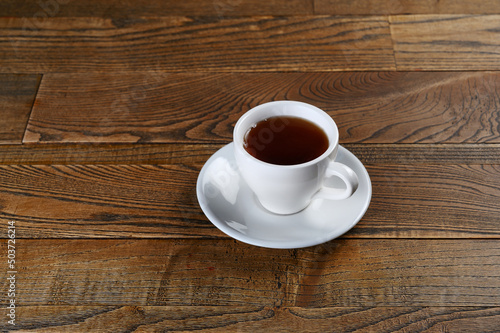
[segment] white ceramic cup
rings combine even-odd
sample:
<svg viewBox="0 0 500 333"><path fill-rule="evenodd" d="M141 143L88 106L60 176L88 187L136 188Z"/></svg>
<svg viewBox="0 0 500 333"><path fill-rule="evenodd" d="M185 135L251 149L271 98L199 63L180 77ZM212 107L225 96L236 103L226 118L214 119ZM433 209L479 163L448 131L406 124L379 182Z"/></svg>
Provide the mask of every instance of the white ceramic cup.
<svg viewBox="0 0 500 333"><path fill-rule="evenodd" d="M291 214L296 213L306 208L315 199L341 200L350 197L358 187L358 178L354 171L345 165L335 161L338 149L339 141L338 129L334 121L327 113L316 107L302 102L290 101L276 101L260 105L246 112L236 123L233 134L236 163L241 175L264 208L276 214ZM292 165L279 165L267 163L256 158L246 151L244 147L244 141L248 130L258 122L274 116L290 116L302 118L312 122L321 128L327 135L329 142L328 148L322 155L308 162ZM338 183L337 179L341 179L344 185L336 187Z"/></svg>

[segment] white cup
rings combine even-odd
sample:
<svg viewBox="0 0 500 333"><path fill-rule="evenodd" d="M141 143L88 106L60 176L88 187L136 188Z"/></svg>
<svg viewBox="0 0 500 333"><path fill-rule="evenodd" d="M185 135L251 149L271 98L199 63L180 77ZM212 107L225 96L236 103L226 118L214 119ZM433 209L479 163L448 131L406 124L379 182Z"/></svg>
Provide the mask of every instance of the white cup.
<svg viewBox="0 0 500 333"><path fill-rule="evenodd" d="M291 214L296 213L306 208L315 199L341 200L350 197L356 190L358 186L358 177L352 169L343 164L334 161L338 152L339 138L338 129L334 121L327 113L316 107L305 103L293 101L276 101L260 105L246 112L237 122L233 132L235 155L236 162L241 175L264 208L276 214ZM246 151L244 147L245 136L250 128L260 121L275 116L291 116L305 119L319 126L327 135L329 142L328 148L322 155L308 162L292 165L279 165L267 163L256 158ZM344 185L336 187L338 183L337 179L341 179Z"/></svg>

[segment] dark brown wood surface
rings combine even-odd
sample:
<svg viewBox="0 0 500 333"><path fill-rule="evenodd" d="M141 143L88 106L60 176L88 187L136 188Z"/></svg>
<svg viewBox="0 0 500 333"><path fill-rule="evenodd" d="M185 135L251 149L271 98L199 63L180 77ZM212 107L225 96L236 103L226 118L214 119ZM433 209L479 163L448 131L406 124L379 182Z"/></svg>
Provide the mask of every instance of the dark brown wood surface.
<svg viewBox="0 0 500 333"><path fill-rule="evenodd" d="M393 330L416 332L420 331L437 332L449 330L456 332L465 331L496 332L498 325L500 309L487 307L468 307L464 306L454 307L345 307L328 307L324 308L236 306L226 307L216 306L40 306L25 306L21 308L23 323L19 328L27 330L37 327L36 332L57 332L94 331L104 326L110 330L149 331L161 331L167 327L173 327L185 331L227 332L232 331L253 333L259 331L280 331L323 332L331 330L334 326L336 332L381 332Z"/></svg>
<svg viewBox="0 0 500 333"><path fill-rule="evenodd" d="M500 322L500 5L497 1L330 0L84 1L55 0L21 1L5 0L0 3L0 256L0 331L33 332L152 332L177 331L236 332L497 332ZM341 144L357 156L369 171L373 187L371 205L359 224L337 239L310 248L278 250L251 246L232 239L215 228L199 208L194 187L201 168L211 155L231 141L233 125L244 112L264 102L283 99L307 102L326 110L338 124ZM15 326L8 322L12 299L15 303ZM15 275L15 296L11 295L11 275ZM13 269L7 261L14 252L16 261ZM8 229L15 224L15 245Z"/></svg>
<svg viewBox="0 0 500 333"><path fill-rule="evenodd" d="M470 70L500 70L500 40L497 35L500 28L500 15L409 15L407 16L390 16L392 37L395 42L394 47L396 62L398 70L449 70L465 69Z"/></svg>
<svg viewBox="0 0 500 333"><path fill-rule="evenodd" d="M360 70L368 69L391 70L395 68L388 17L285 16L261 16L238 18L168 16L156 18L119 19L50 17L37 21L31 21L25 18L10 18L2 20L0 24L3 33L0 39L0 51L6 56L0 72L24 72L29 73L72 72L171 71L208 71L212 72L251 71L301 71Z"/></svg>
<svg viewBox="0 0 500 333"><path fill-rule="evenodd" d="M5 0L0 3L0 13L6 16L15 17L51 17L55 16L62 17L109 17L113 18L173 16L233 16L278 15L282 16L307 15L314 14L314 0L221 0L200 1L196 0L173 1L153 0L89 0L83 1L61 0L50 1L18 0Z"/></svg>
<svg viewBox="0 0 500 333"><path fill-rule="evenodd" d="M330 114L338 125L342 143L500 143L500 72L482 72L358 72L336 73L232 73L228 74L198 73L175 73L153 72L149 73L49 74L44 76L27 130L24 142L154 142L227 143L232 140L232 129L240 115L252 107L272 100L287 99L303 101L318 106Z"/></svg>
<svg viewBox="0 0 500 333"><path fill-rule="evenodd" d="M463 306L494 306L500 302L498 271L498 259L500 255L500 245L497 240L429 240L407 239L403 242L398 239L336 240L312 248L289 250L264 249L238 243L233 240L129 240L44 240L29 240L18 241L19 276L23 277L17 285L18 301L25 305L123 305L134 304L139 306L156 305L268 306L273 307L297 306L311 308L327 307L412 306L448 306L452 304Z"/></svg>
<svg viewBox="0 0 500 333"><path fill-rule="evenodd" d="M23 139L35 96L37 92L41 77L40 75L4 74L0 74L0 117L1 121L0 132L0 144L20 144Z"/></svg>
<svg viewBox="0 0 500 333"><path fill-rule="evenodd" d="M194 186L198 175L199 165L161 164L157 165L28 165L0 166L0 188L2 192L2 210L0 218L17 221L18 238L143 237L168 238L193 237L227 237L209 223L199 209ZM344 237L383 238L387 237L420 238L498 238L500 234L500 188L499 165L428 165L379 164L366 166L372 181L374 196L370 207L362 221ZM0 235L7 236L7 229L3 228Z"/></svg>
<svg viewBox="0 0 500 333"><path fill-rule="evenodd" d="M314 5L316 14L356 15L399 14L496 14L500 13L498 1L494 0L475 1L463 0L389 0L383 1L361 0L315 0Z"/></svg>
<svg viewBox="0 0 500 333"><path fill-rule="evenodd" d="M191 0L177 1L143 0L138 1L126 0L119 1L111 0L89 0L85 1L57 0L36 1L30 0L5 0L0 3L0 12L2 16L17 17L38 17L42 18L55 16L62 17L107 17L114 18L172 16L234 16L239 17L261 15L297 16L304 15L343 15L347 16L356 15L419 14L500 14L498 1L494 0L473 1L467 0L388 0L384 1L362 0L231 0Z"/></svg>

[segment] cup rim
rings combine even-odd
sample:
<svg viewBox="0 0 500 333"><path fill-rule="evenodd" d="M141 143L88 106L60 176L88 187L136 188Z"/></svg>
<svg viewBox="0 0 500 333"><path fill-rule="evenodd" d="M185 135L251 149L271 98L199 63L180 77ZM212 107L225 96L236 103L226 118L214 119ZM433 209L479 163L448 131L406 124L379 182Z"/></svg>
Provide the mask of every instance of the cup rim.
<svg viewBox="0 0 500 333"><path fill-rule="evenodd" d="M317 164L320 161L328 157L338 148L339 142L339 137L338 128L335 122L330 115L321 109L313 105L306 103L297 101L285 100L278 101L274 101L263 103L252 108L242 115L238 120L234 127L233 134L233 140L235 148L245 156L255 162L265 166L278 168L289 169L299 168ZM279 104L299 105L310 109L322 115L329 124L328 125L333 131L334 138L331 138L329 134L325 132L328 136L329 144L328 148L319 156L309 161L297 164L287 165L274 164L263 161L250 154L247 150L243 148L243 137L248 129L242 129L242 124L254 113L259 111L263 108ZM314 120L313 123L323 129L324 126L318 124ZM311 121L311 119L304 117L301 118ZM241 131L245 131L245 132L240 135Z"/></svg>

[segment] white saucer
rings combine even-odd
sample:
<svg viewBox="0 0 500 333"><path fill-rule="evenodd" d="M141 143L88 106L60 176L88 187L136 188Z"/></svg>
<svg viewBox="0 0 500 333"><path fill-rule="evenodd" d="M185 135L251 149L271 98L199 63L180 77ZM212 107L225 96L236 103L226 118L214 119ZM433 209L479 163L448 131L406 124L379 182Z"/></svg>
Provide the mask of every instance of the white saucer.
<svg viewBox="0 0 500 333"><path fill-rule="evenodd" d="M349 198L344 200L315 200L305 209L293 215L279 215L271 213L262 207L238 172L233 153L233 143L230 143L211 156L203 167L199 175L197 183L197 195L200 206L207 217L216 227L229 236L243 242L261 247L286 249L307 247L317 245L331 240L340 236L355 226L365 213L368 208L371 198L372 190L370 178L364 166L352 153L340 146L336 160L352 168L359 177L359 186L355 193Z"/></svg>

